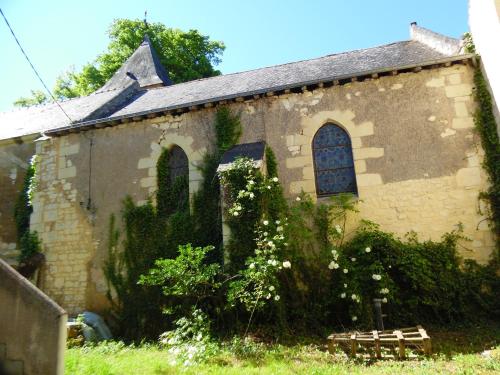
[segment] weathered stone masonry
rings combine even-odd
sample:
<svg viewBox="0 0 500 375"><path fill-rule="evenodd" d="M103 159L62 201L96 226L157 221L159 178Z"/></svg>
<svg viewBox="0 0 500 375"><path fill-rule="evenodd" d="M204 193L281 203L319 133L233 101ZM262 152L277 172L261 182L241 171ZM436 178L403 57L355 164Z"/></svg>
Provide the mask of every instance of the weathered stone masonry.
<svg viewBox="0 0 500 375"><path fill-rule="evenodd" d="M385 230L402 235L413 229L423 238L438 239L443 233L453 230L459 222L463 224L465 233L473 241L464 245L463 255L485 262L493 246L493 236L483 215L478 213L478 195L487 185L487 179L481 167L482 150L473 132L472 67L456 65L450 67L403 74L300 93L284 95L230 104L232 111L240 113L244 129L241 143L264 140L274 149L279 161L280 178L289 197L294 197L302 190L315 196L315 185L311 146L312 137L325 122L335 122L346 129L352 141L360 203L359 217L376 221ZM201 177L197 168L204 154L213 147L213 129L214 107L175 116L167 116L53 138L38 147L41 158L40 191L36 196L31 228L41 233L48 263L43 289L74 314L84 308L99 310L106 306L105 293L106 285L102 272L102 265L105 258L109 214L120 214L121 200L128 194L140 203L151 197L156 185L156 163L162 148L177 144L187 153L190 165L190 191L195 192Z"/></svg>

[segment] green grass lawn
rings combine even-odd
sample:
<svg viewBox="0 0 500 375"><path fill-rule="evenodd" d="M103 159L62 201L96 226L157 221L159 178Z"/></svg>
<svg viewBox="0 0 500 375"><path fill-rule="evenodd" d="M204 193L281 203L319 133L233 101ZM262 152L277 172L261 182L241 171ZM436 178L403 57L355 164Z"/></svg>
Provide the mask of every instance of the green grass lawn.
<svg viewBox="0 0 500 375"><path fill-rule="evenodd" d="M451 331L435 330L428 330L432 338L435 354L432 358L419 360L393 361L384 360L370 363L359 360L353 361L340 354L334 356L325 351L324 343L284 345L277 344L269 345L258 345L251 350L235 353L223 349L208 359L206 363L185 367L173 364L169 352L154 345L144 345L137 347L109 344L92 347L73 348L66 351L66 374L112 375L143 374L250 374L427 374L500 374L500 326L490 326ZM484 354L484 350L490 350L489 355Z"/></svg>

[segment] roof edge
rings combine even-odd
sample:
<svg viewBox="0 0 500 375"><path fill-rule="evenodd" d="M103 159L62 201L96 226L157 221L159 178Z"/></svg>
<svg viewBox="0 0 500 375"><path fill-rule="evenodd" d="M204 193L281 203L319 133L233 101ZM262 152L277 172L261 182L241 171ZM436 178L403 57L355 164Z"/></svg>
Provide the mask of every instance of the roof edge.
<svg viewBox="0 0 500 375"><path fill-rule="evenodd" d="M122 121L127 121L134 118L144 116L151 117L155 117L163 115L168 112L181 110L208 104L212 104L244 97L261 95L313 85L331 81L339 81L353 79L357 77L363 77L376 75L386 73L398 72L444 64L469 60L475 61L477 54L462 54L438 59L425 61L420 63L401 66L394 66L374 70L364 71L353 74L338 76L330 76L310 81L300 82L288 85L272 87L260 90L245 92L241 92L230 95L212 98L176 106L157 108L153 110L138 112L130 114L81 122L77 122L71 125L46 131L45 134L50 135L60 135L59 133L82 131L89 127L98 127L104 127L110 124Z"/></svg>
<svg viewBox="0 0 500 375"><path fill-rule="evenodd" d="M411 39L419 42L441 53L448 55L456 55L463 54L463 41L450 37L444 35L422 27L418 26L416 22L412 22L410 25L410 33Z"/></svg>

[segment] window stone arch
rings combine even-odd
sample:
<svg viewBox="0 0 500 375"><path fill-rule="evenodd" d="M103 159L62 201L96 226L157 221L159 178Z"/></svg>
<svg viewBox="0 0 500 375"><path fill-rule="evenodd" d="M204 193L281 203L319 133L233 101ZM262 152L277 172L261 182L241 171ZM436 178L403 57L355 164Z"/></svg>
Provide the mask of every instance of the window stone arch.
<svg viewBox="0 0 500 375"><path fill-rule="evenodd" d="M312 146L315 176L317 197L326 196L342 193L352 193L357 194L357 188L352 149L351 140L348 134L343 128L336 124L332 123L325 123L316 133L313 139Z"/></svg>

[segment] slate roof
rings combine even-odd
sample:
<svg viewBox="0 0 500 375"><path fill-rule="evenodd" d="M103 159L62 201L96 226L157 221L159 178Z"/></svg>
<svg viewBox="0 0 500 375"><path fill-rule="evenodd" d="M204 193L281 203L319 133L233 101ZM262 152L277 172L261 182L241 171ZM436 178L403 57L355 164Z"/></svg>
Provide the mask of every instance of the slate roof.
<svg viewBox="0 0 500 375"><path fill-rule="evenodd" d="M223 154L222 158L217 170L218 172L223 171L229 168L234 161L239 157L246 157L252 159L256 168L259 168L262 164L264 158L265 146L265 142L260 141L260 142L247 143L234 146Z"/></svg>
<svg viewBox="0 0 500 375"><path fill-rule="evenodd" d="M145 88L153 86L162 85L166 86L173 84L166 70L161 63L159 58L151 43L150 38L146 35L142 43L103 87L96 92L100 92L118 89L125 87L130 79L136 80L141 88Z"/></svg>
<svg viewBox="0 0 500 375"><path fill-rule="evenodd" d="M431 37L437 40L437 43L425 43L412 36L412 40L393 43L376 47L335 54L318 58L203 79L172 85L164 68L159 64L159 60L147 39L141 45L105 86L95 93L85 97L65 101L60 104L75 122L70 125L63 113L53 104L42 105L0 114L0 140L45 131L54 133L57 129L75 127L127 117L132 117L229 99L300 87L306 85L410 67L429 65L440 62L470 58L469 54L459 56L460 41L433 33ZM145 90L145 86L164 84L168 86ZM419 33L425 29L412 25L412 33ZM441 48L444 43L448 49Z"/></svg>

